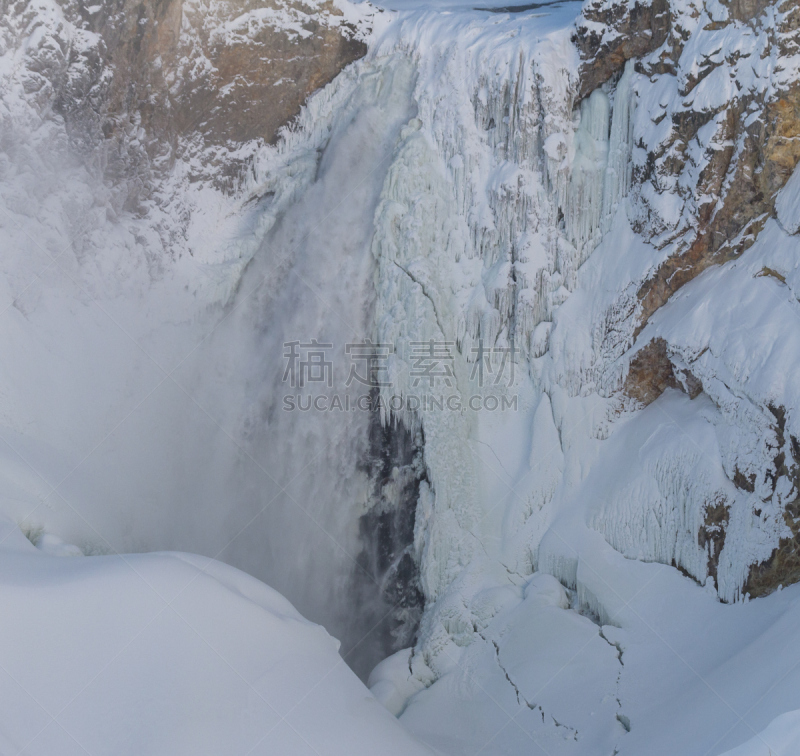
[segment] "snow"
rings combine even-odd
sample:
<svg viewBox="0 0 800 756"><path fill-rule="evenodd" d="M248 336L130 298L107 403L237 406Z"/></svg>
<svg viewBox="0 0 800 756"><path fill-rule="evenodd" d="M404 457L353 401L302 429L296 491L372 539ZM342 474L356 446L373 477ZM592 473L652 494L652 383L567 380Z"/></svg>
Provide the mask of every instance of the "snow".
<svg viewBox="0 0 800 756"><path fill-rule="evenodd" d="M386 753L406 756L427 753L367 691L338 655L338 643L321 627L305 620L283 597L254 578L214 560L174 552L84 557L52 556L52 548L37 550L12 523L4 518L0 560L5 617L0 634L0 645L6 650L0 663L0 741L3 752L35 754L219 754L321 754Z"/></svg>
<svg viewBox="0 0 800 756"><path fill-rule="evenodd" d="M0 391L0 493L6 538L0 551L4 621L0 729L13 750L68 753L74 738L91 752L374 753L649 755L794 753L800 728L800 585L750 601L743 591L749 565L764 560L790 531L780 512L791 491L777 479L776 453L788 460L797 428L798 304L797 171L777 197L777 212L743 256L698 275L634 335L638 287L670 253L707 197L695 191L711 154L722 146L722 114L706 121L678 176L655 171L653 183L637 184L636 171L671 139L673 122L690 112L712 113L742 90L776 97L798 69L793 58L776 67L767 23L714 25L728 14L720 4L673 3L686 39L675 72L646 77L633 66L576 106L579 57L570 40L580 5L568 2L514 12L468 3L396 1L384 13L340 3L346 20L355 20L371 52L313 97L277 146L244 145L239 156L253 161L242 191L224 196L194 164L178 164L144 220L115 210L103 184L64 150L63 124L36 111L16 74L22 50L5 51L1 60L8 141L0 182L3 260ZM363 674L381 657L370 634L388 608L375 597L349 605L359 556L358 520L370 504L366 414L282 413L284 341L317 339L334 343L338 366L346 342L366 337L398 347L387 363L395 394L414 395L412 343L432 340L453 344L453 380L441 393L462 403L472 395L517 400L513 411L388 410L424 434L426 478L421 484L412 547L427 605L416 642L379 663L369 676L370 695L346 666L328 633L303 618L274 588L343 641L342 656ZM638 347L665 338L673 364L703 383L699 397L670 388L645 409L620 394L621 386ZM698 539L710 506L728 506L726 538L716 566ZM514 380L476 386L475 363L514 348ZM215 31L225 38L269 23L297 33L297 18L255 11ZM41 17L60 30L57 6L41 1ZM180 234L169 224L178 210L191 218ZM737 471L754 480L752 493L732 483ZM220 558L270 583L272 588L208 557ZM170 259L160 256L164 236L176 240ZM787 410L780 434L770 405ZM151 552L189 550L205 557ZM697 73L716 66L696 87Z"/></svg>
<svg viewBox="0 0 800 756"><path fill-rule="evenodd" d="M374 696L395 716L399 716L412 696L424 689L424 684L412 674L410 663L411 659L412 649L408 648L396 652L379 663L371 672L367 683Z"/></svg>
<svg viewBox="0 0 800 756"><path fill-rule="evenodd" d="M763 753L767 756L780 756L795 753L800 749L800 712L792 711L782 715L773 720L763 733L759 733L742 745L725 753L724 756L759 756Z"/></svg>

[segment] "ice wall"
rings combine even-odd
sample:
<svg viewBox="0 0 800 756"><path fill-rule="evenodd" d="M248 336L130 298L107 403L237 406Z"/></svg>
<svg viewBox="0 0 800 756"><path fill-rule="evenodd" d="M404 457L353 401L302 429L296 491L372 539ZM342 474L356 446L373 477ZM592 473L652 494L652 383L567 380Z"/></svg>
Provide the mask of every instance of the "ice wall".
<svg viewBox="0 0 800 756"><path fill-rule="evenodd" d="M630 65L621 78L575 106L577 58L569 39L569 19L519 20L510 16L489 26L468 15L461 21L431 13L398 20L372 52L378 58L402 49L416 65L416 116L402 128L375 215L372 249L376 264L375 339L397 346L388 366L393 385L383 389L386 408L395 394L407 400L395 413L385 412L385 423L399 416L407 427L422 426L427 477L420 491L414 546L426 603L417 655L435 676L448 668L447 648L470 642L493 611L490 603L476 610L470 596L488 579L519 580L537 567L537 544L554 516L551 501L569 471L564 460L572 442L590 443L602 436L610 401L590 393L596 370L591 329L575 329L565 354L548 355L554 315L578 286L579 272L630 189L631 124L635 100ZM415 345L432 342L448 346L453 376L436 384L445 406L419 406L420 382L415 372ZM572 396L582 405L578 422L567 422L565 401ZM493 401L514 403L508 411L485 410ZM448 400L460 410L447 411ZM476 398L477 412L467 404Z"/></svg>

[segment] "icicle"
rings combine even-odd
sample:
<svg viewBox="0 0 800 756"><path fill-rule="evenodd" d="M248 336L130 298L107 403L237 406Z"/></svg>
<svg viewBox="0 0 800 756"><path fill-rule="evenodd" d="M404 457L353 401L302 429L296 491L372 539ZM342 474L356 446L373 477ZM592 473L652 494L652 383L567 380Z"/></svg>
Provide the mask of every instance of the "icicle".
<svg viewBox="0 0 800 756"><path fill-rule="evenodd" d="M620 200L629 193L631 178L631 157L633 142L633 117L636 102L633 87L633 60L628 60L622 76L616 88L608 154L608 167L606 173L602 217L602 230L605 234L609 229L613 214Z"/></svg>
<svg viewBox="0 0 800 756"><path fill-rule="evenodd" d="M569 187L564 210L567 237L574 245L578 255L572 267L579 267L599 240L594 237L599 228L603 206L603 192L605 184L605 173L608 157L608 135L610 111L610 103L606 93L598 89L581 103L579 127L575 135L575 150Z"/></svg>

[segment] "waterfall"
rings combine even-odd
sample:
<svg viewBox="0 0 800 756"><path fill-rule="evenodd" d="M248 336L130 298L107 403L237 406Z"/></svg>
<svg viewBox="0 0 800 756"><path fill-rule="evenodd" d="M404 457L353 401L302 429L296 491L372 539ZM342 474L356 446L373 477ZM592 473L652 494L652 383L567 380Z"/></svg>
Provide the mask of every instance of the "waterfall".
<svg viewBox="0 0 800 756"><path fill-rule="evenodd" d="M364 677L381 658L421 640L431 648L430 625L440 617L452 584L474 559L501 553L508 536L510 499L497 475L515 478L529 466L537 427L558 437L558 404L550 404L534 363L548 354L553 316L574 289L578 269L601 233L601 220L625 192L625 140L630 129L630 103L618 114L621 85L575 106L576 51L569 41L571 15L513 17L419 12L398 16L376 37L368 55L311 98L278 144L261 148L248 175L245 199L230 227L222 261L182 260L189 285L181 286L180 311L192 314L179 322L174 281L165 280L148 305L169 327L138 323L144 356L129 344L118 369L144 398L125 397L132 419L68 481L67 506L55 507L44 525L87 551L177 549L217 557L266 581L342 641L342 656ZM351 379L361 344L384 348L381 385ZM73 381L82 393L103 396L103 361L86 358L86 374ZM512 568L530 572L534 557L523 549ZM417 371L425 359L438 363L436 380ZM606 163L624 177L606 191ZM556 483L549 479L534 500L547 501ZM132 331L140 314L133 308L121 321ZM67 407L52 423L75 425ZM120 342L113 328L102 340ZM160 372L147 358L157 354Z"/></svg>

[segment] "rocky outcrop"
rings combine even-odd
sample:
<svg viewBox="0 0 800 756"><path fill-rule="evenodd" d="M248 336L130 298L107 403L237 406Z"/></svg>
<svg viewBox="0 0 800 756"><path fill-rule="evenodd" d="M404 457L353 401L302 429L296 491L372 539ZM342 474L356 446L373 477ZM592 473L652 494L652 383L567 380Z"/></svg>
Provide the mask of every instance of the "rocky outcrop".
<svg viewBox="0 0 800 756"><path fill-rule="evenodd" d="M662 338L655 338L634 355L629 368L625 383L624 390L627 395L638 401L641 405L646 406L653 402L668 388L682 390L694 400L702 391L702 383L688 370L682 370L674 366L668 353L667 342Z"/></svg>
<svg viewBox="0 0 800 756"><path fill-rule="evenodd" d="M714 581L716 586L718 582L718 570L721 553L725 543L726 533L730 515L730 506L722 497L706 504L703 509L703 524L698 533L698 546L707 552L707 573Z"/></svg>
<svg viewBox="0 0 800 756"><path fill-rule="evenodd" d="M782 538L770 557L763 562L751 566L743 592L748 594L753 598L766 595L774 591L780 586L787 586L800 581L800 504L797 500L787 505L784 514L784 519L791 532L791 536Z"/></svg>
<svg viewBox="0 0 800 756"><path fill-rule="evenodd" d="M753 597L767 595L782 585L786 586L800 581L800 441L791 434L787 433L785 408L772 405L768 408L775 420L773 428L775 435L773 463L771 469L765 472L772 491L770 500L774 499L779 485L783 480L788 483L789 493L777 499L782 508L782 515L788 534L781 538L769 558L759 563L751 565L743 591ZM736 486L747 490L752 483L741 476Z"/></svg>
<svg viewBox="0 0 800 756"><path fill-rule="evenodd" d="M652 0L648 2L636 2L632 5L595 0L584 7L573 41L581 53L584 63L581 70L578 98L582 99L614 76L620 74L627 60L641 58L657 49L664 43L669 30L670 12L668 0Z"/></svg>
<svg viewBox="0 0 800 756"><path fill-rule="evenodd" d="M346 65L365 54L367 47L331 0L117 0L96 4L58 0L45 9L31 0L1 0L0 9L3 49L16 49L20 65L17 75L45 115L49 112L62 117L72 146L118 190L120 207L137 212L155 190L154 183L180 157L190 157L194 173L210 175L218 186L231 188L244 159L237 151L248 142L275 142L281 128L293 119L309 95L332 80Z"/></svg>
<svg viewBox="0 0 800 756"><path fill-rule="evenodd" d="M621 72L626 60L634 58L638 72L646 75L654 87L676 86L676 104L668 110L663 102L650 116L654 127L649 134L637 134L637 147L645 152L634 172L634 185L638 184L636 230L659 246L671 247L671 254L639 287L636 334L674 293L708 267L739 257L752 243L768 218L775 217L775 198L800 160L800 81L785 74L784 62L800 52L800 6L791 0L768 3L761 0L737 0L726 7L658 0L630 5L599 0L585 7L575 40L584 57L579 95L583 97ZM658 198L669 191L681 196L681 213L660 208ZM745 44L727 46L724 41L725 31L735 31ZM705 46L715 35L719 41Z"/></svg>
<svg viewBox="0 0 800 756"><path fill-rule="evenodd" d="M241 143L255 138L274 143L281 128L295 116L309 95L327 84L347 65L366 54L366 44L355 37L357 31L345 22L341 12L330 2L274 2L267 5L262 1L246 0L217 7L217 23L208 25L209 12L199 5L187 5L183 13L191 31L185 32L177 53L174 70L165 76L173 88L178 110L176 121L182 133L194 129L210 144ZM194 69L200 62L210 64L207 76L192 76L187 61Z"/></svg>
<svg viewBox="0 0 800 756"><path fill-rule="evenodd" d="M627 211L633 230L652 246L655 263L638 283L629 303L617 306L604 338L609 351L628 352L628 368L623 374L622 393L641 406L650 404L668 388L682 389L693 398L705 388L685 367L702 356L703 343L688 351L660 336L637 340L656 312L703 271L739 258L755 241L770 219L777 219L776 199L800 161L800 76L796 75L800 46L800 6L792 0L734 0L722 3L682 0L624 3L596 0L585 7L574 40L583 58L578 98L584 98L599 87L612 94L626 62L632 59L638 76L636 125L633 130L633 171ZM741 433L758 439L759 461L726 466L726 475L743 495L724 504L701 504L706 515L696 541L708 554L707 574L715 578L730 518L752 505L752 518L764 518L762 510L774 513L783 534L770 558L752 565L741 592L756 596L800 579L800 553L796 485L785 412L776 413L768 398L750 394L746 387L730 388L707 368L701 377L717 386L710 397L719 406L744 394L752 404L755 419ZM764 266L757 277L770 276L785 286L786 278L782 272Z"/></svg>
<svg viewBox="0 0 800 756"><path fill-rule="evenodd" d="M711 199L698 207L693 239L687 248L670 257L641 288L638 294L641 308L637 333L643 328L650 316L680 288L709 267L738 257L752 244L768 218L775 216L775 196L786 182L800 159L800 81L776 101L764 102L757 98L732 103L723 116L718 140L727 146L715 151L702 173L696 193ZM688 113L679 123L676 139L679 151L686 152L692 139L696 139L698 128ZM748 123L747 114L751 110L763 113L763 117ZM675 142L667 149L676 149Z"/></svg>

